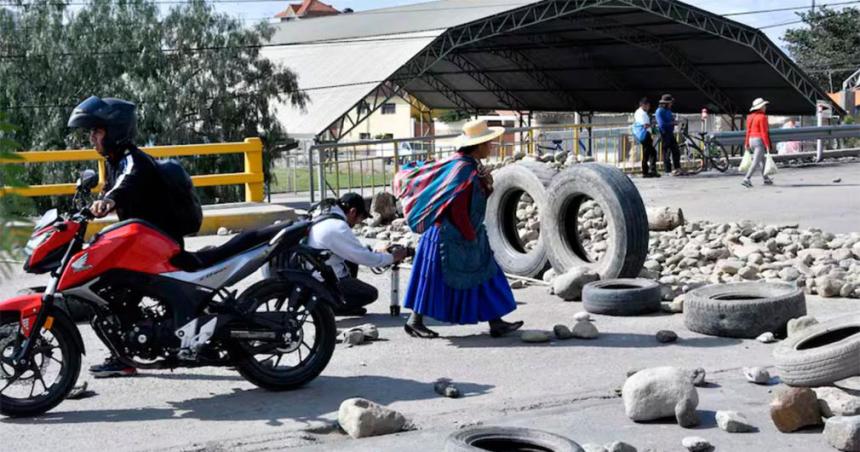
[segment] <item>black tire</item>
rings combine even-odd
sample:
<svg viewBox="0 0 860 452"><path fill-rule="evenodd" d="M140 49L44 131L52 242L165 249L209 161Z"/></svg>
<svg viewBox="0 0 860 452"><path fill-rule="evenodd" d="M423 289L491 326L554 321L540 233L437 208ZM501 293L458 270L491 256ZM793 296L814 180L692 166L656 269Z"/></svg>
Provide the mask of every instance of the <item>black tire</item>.
<svg viewBox="0 0 860 452"><path fill-rule="evenodd" d="M782 283L746 282L742 283L712 285L692 290L686 294L684 304L684 318L686 327L691 331L709 335L738 338L754 338L766 332L780 334L784 333L788 320L806 315L805 297L803 291L790 284Z"/></svg>
<svg viewBox="0 0 860 452"><path fill-rule="evenodd" d="M537 276L548 267L545 235L541 234L538 239L537 246L530 251L526 251L518 236L516 212L518 202L522 194L528 194L534 201L539 211L543 211L547 203L547 194L546 189L557 172L548 165L535 162L521 162L505 167L493 173L494 180L492 196L488 200L486 211L486 226L490 246L501 269L506 273L528 277Z"/></svg>
<svg viewBox="0 0 860 452"><path fill-rule="evenodd" d="M662 297L661 287L656 281L640 278L633 279L616 279L597 281L586 284L583 289L583 308L590 313L601 314L613 316L633 316L656 312L660 310Z"/></svg>
<svg viewBox="0 0 860 452"><path fill-rule="evenodd" d="M264 365L238 341L230 348L235 357L237 370L245 379L261 388L276 391L292 390L300 387L314 379L325 369L333 354L337 336L335 319L331 309L320 299L311 303L312 292L306 290L302 306L313 320L314 331L316 339L312 347L308 347L310 353L307 360L303 360L300 353L298 366L278 371L280 360L272 366ZM289 295L294 287L290 282L277 279L268 279L255 284L245 291L240 298L242 309L250 309L256 311L261 302L268 302L274 299L281 299ZM313 306L308 308L308 303Z"/></svg>
<svg viewBox="0 0 860 452"><path fill-rule="evenodd" d="M50 334L55 340L62 359L62 363L38 360L40 355L34 354L34 360L48 363L39 366L42 383L36 384L37 379L33 378L33 387L38 388L41 384L45 384L43 371L50 366L60 365L57 377L51 384L49 388L45 388L45 394L39 394L34 397L11 397L4 386L6 380L0 377L0 414L11 417L29 417L41 415L54 408L64 400L73 388L79 377L82 358L82 351L76 339L75 324L64 315L56 315L49 333L43 333L41 338L46 338L46 334ZM18 335L19 328L17 319L12 323L0 324L0 343L13 335ZM2 363L4 369L10 369L7 363ZM0 374L5 375L5 370L0 370ZM5 350L0 350L5 358ZM49 360L42 355L44 360Z"/></svg>
<svg viewBox="0 0 860 452"><path fill-rule="evenodd" d="M460 430L447 437L444 452L512 451L581 452L585 452L583 448L570 439L551 433L539 430L514 427L501 427L487 426Z"/></svg>
<svg viewBox="0 0 860 452"><path fill-rule="evenodd" d="M721 172L726 172L730 166L729 156L728 153L722 145L718 143L714 143L710 145L713 146L711 150L710 160L714 168Z"/></svg>
<svg viewBox="0 0 860 452"><path fill-rule="evenodd" d="M852 314L806 328L797 334L789 337L775 348L773 354L781 381L792 386L807 386L811 387L829 385L839 380L860 374L860 315Z"/></svg>
<svg viewBox="0 0 860 452"><path fill-rule="evenodd" d="M548 251L548 258L556 272L560 274L574 267L584 266L604 279L637 277L647 256L649 236L648 223L645 207L638 190L631 180L620 170L611 166L593 163L585 163L573 167L558 174L548 189L549 201L546 208L541 211L541 229ZM589 198L598 203L607 218L609 234L607 251L603 257L596 262L591 261L578 237L577 226L579 206Z"/></svg>

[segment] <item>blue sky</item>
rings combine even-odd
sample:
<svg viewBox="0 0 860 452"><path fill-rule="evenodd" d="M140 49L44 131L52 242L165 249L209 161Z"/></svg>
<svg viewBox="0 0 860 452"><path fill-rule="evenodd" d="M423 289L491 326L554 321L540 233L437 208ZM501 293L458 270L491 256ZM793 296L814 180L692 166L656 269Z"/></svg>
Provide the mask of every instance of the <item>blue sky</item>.
<svg viewBox="0 0 860 452"><path fill-rule="evenodd" d="M687 0L688 3L715 13L722 14L768 9L809 6L812 0ZM269 0L260 3L232 4L222 4L217 6L219 10L254 20L270 17L287 6L288 1L278 2ZM733 19L758 28L798 20L796 15L792 10L759 14L732 16ZM350 8L358 11L425 2L428 0L330 0L326 2L339 9ZM800 25L794 24L769 28L764 30L776 43L782 44L779 40L786 29ZM817 5L841 2L845 0L817 0ZM293 0L296 4L302 0ZM490 0L474 0L478 1L492 1Z"/></svg>

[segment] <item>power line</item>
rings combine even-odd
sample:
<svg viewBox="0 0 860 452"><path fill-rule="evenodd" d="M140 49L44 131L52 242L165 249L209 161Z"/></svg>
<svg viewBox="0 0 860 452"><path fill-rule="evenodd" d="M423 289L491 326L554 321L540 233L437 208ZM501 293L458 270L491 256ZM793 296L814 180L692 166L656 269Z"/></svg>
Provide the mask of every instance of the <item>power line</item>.
<svg viewBox="0 0 860 452"><path fill-rule="evenodd" d="M745 15L763 14L766 13L790 11L805 10L809 9L809 6L797 6L795 7L785 7L781 8L767 9L744 11L722 14L722 16L727 17ZM860 1L856 0L847 1L828 3L817 5L819 7L840 6L856 4L860 4Z"/></svg>

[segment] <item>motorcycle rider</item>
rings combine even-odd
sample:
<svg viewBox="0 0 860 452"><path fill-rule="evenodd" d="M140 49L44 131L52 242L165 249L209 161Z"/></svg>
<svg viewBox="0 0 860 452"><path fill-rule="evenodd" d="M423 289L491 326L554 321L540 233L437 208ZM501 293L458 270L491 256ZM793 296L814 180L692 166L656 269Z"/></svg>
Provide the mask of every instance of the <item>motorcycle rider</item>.
<svg viewBox="0 0 860 452"><path fill-rule="evenodd" d="M312 248L328 250L333 254L326 264L333 269L338 279L338 285L347 306L336 311L335 315L364 315L366 311L365 306L375 301L379 297L376 287L357 279L358 264L370 267L383 267L402 261L407 255L406 248L400 248L391 253L374 252L366 248L355 235L352 228L369 217L365 201L358 193L347 193L337 200L328 200L327 205L315 219L315 224L310 228L307 245Z"/></svg>
<svg viewBox="0 0 860 452"><path fill-rule="evenodd" d="M145 153L135 146L134 141L136 130L136 107L133 103L118 99L91 96L75 107L68 121L68 127L86 129L90 131L90 141L97 151L106 161L106 182L99 197L89 208L96 217L101 218L115 210L120 221L134 218L149 221L183 246L183 238L167 216L162 200L170 195L168 187L158 173L157 163L154 158ZM110 356L103 364L90 367L90 371L95 378L136 375L137 369L121 362L114 356Z"/></svg>

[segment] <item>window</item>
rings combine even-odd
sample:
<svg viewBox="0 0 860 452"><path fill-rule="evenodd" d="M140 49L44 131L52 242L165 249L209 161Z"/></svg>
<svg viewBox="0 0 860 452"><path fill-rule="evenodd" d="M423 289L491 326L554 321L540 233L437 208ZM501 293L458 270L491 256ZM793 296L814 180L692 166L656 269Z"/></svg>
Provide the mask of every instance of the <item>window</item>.
<svg viewBox="0 0 860 452"><path fill-rule="evenodd" d="M370 140L371 136L370 137L370 133L360 133L359 135L359 139L362 140Z"/></svg>
<svg viewBox="0 0 860 452"><path fill-rule="evenodd" d="M381 112L383 115L394 114L396 113L396 104L392 103L384 103L381 108Z"/></svg>

